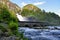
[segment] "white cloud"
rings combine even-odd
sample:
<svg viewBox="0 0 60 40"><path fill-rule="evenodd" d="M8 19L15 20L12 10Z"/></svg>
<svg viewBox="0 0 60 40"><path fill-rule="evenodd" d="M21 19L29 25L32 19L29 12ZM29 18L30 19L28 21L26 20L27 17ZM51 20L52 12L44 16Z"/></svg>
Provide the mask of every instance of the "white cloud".
<svg viewBox="0 0 60 40"><path fill-rule="evenodd" d="M32 4L36 5L41 5L47 3L45 2L37 2Z"/></svg>
<svg viewBox="0 0 60 40"><path fill-rule="evenodd" d="M28 4L24 2L22 2L21 5L22 7Z"/></svg>
<svg viewBox="0 0 60 40"><path fill-rule="evenodd" d="M39 5L45 4L47 2L41 2L29 3L22 2L21 4L21 8L22 7L28 4Z"/></svg>

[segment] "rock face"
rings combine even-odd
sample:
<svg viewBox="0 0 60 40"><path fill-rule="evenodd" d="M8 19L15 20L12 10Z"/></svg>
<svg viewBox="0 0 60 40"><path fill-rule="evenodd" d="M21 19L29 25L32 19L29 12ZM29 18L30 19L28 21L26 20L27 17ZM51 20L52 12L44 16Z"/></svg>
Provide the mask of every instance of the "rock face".
<svg viewBox="0 0 60 40"><path fill-rule="evenodd" d="M21 12L21 8L17 5L8 0L0 0L0 3L2 3L6 5L8 6L6 7L8 7L10 11L14 11L16 13L20 12L19 13Z"/></svg>

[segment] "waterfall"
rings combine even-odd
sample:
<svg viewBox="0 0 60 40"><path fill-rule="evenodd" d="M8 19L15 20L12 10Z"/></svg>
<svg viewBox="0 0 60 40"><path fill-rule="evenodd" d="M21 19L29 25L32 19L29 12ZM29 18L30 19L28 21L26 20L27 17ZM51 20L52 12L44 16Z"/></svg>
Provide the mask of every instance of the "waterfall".
<svg viewBox="0 0 60 40"><path fill-rule="evenodd" d="M20 20L18 21L28 21L26 17L24 17L21 15L19 15L18 13L16 14L18 19Z"/></svg>

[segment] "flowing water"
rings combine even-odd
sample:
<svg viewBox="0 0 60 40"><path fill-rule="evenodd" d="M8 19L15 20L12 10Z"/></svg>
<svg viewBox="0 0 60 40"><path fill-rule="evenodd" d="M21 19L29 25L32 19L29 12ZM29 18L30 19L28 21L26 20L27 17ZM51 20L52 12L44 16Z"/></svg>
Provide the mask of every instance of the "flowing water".
<svg viewBox="0 0 60 40"><path fill-rule="evenodd" d="M19 15L18 13L16 14L18 19L20 20L18 21L28 21L26 17L24 17L21 15Z"/></svg>
<svg viewBox="0 0 60 40"><path fill-rule="evenodd" d="M20 29L19 27L19 32L23 32L24 36L30 40L60 40L60 30L56 30L44 29L34 29L25 27L21 27ZM58 28L59 28L59 27L58 26Z"/></svg>

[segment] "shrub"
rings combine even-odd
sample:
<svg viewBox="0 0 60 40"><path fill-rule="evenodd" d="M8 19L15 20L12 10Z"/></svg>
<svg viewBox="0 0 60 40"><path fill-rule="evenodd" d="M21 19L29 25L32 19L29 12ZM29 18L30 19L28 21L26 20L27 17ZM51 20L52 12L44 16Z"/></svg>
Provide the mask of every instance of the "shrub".
<svg viewBox="0 0 60 40"><path fill-rule="evenodd" d="M16 34L18 31L18 24L12 21L10 21L9 24L9 29L14 33L12 34Z"/></svg>
<svg viewBox="0 0 60 40"><path fill-rule="evenodd" d="M0 30L4 32L5 32L9 31L2 25L0 25Z"/></svg>
<svg viewBox="0 0 60 40"><path fill-rule="evenodd" d="M15 22L11 21L9 24L9 28L12 30L17 30L18 26Z"/></svg>

